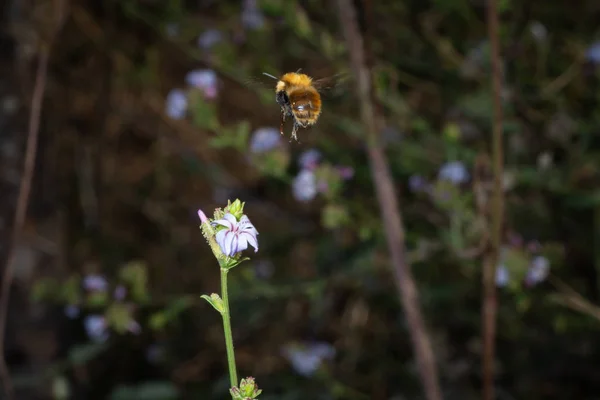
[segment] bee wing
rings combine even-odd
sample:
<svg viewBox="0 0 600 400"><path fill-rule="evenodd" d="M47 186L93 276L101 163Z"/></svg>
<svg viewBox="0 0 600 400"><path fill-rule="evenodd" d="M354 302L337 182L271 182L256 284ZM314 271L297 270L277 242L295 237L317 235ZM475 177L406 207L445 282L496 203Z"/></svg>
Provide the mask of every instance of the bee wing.
<svg viewBox="0 0 600 400"><path fill-rule="evenodd" d="M270 89L274 89L276 82L272 78L262 75L258 76L253 76L243 79L243 85L256 90L265 89L269 88Z"/></svg>
<svg viewBox="0 0 600 400"><path fill-rule="evenodd" d="M321 78L313 81L313 86L321 93L328 95L333 95L338 94L345 87L349 80L350 76L349 72L342 72L329 77Z"/></svg>

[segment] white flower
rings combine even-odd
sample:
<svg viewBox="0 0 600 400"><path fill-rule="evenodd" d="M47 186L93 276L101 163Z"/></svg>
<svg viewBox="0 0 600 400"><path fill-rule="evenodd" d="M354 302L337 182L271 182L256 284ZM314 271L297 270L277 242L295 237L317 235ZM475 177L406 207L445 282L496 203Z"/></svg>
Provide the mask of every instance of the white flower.
<svg viewBox="0 0 600 400"><path fill-rule="evenodd" d="M440 169L438 175L438 179L442 180L446 180L451 182L455 184L460 184L468 181L469 177L469 173L467 169L463 163L459 161L454 161L444 164Z"/></svg>
<svg viewBox="0 0 600 400"><path fill-rule="evenodd" d="M596 64L600 63L600 42L595 42L588 48L585 55L588 60L589 61Z"/></svg>
<svg viewBox="0 0 600 400"><path fill-rule="evenodd" d="M298 161L299 167L302 169L312 169L316 168L321 158L321 153L315 149L311 149L304 152L299 156Z"/></svg>
<svg viewBox="0 0 600 400"><path fill-rule="evenodd" d="M508 285L510 279L510 275L508 269L502 264L497 267L495 280L496 286L500 287L504 287Z"/></svg>
<svg viewBox="0 0 600 400"><path fill-rule="evenodd" d="M208 69L200 69L191 71L187 74L185 79L187 84L195 88L202 90L205 97L211 99L216 97L218 93L218 80L217 75L214 70Z"/></svg>
<svg viewBox="0 0 600 400"><path fill-rule="evenodd" d="M278 130L274 128L268 127L263 127L255 130L250 140L250 151L254 153L260 153L269 151L277 147L281 142L281 136Z"/></svg>
<svg viewBox="0 0 600 400"><path fill-rule="evenodd" d="M199 36L197 41L198 47L204 50L209 50L213 46L222 40L223 35L219 30L211 29L204 32Z"/></svg>
<svg viewBox="0 0 600 400"><path fill-rule="evenodd" d="M92 274L93 275L87 275L83 280L83 286L85 290L90 291L99 291L103 292L107 290L108 286L108 282L104 277L100 275L96 275Z"/></svg>
<svg viewBox="0 0 600 400"><path fill-rule="evenodd" d="M550 264L548 259L542 256L536 256L531 262L530 267L527 273L525 278L525 282L528 286L532 286L537 284L545 280L549 274Z"/></svg>
<svg viewBox="0 0 600 400"><path fill-rule="evenodd" d="M292 185L292 189L294 197L299 201L303 201L304 202L312 200L317 194L317 187L316 176L312 170L304 169L294 178Z"/></svg>
<svg viewBox="0 0 600 400"><path fill-rule="evenodd" d="M325 359L332 359L335 355L335 349L327 343L318 342L314 343L292 344L285 346L282 352L291 364L295 371L304 376L311 376L320 366Z"/></svg>
<svg viewBox="0 0 600 400"><path fill-rule="evenodd" d="M168 93L166 100L166 112L169 117L175 119L183 119L186 114L188 103L187 97L184 91L180 89L173 89Z"/></svg>
<svg viewBox="0 0 600 400"><path fill-rule="evenodd" d="M218 231L215 238L220 248L224 255L231 257L242 251L247 249L249 244L254 248L256 253L258 250L257 231L246 215L243 215L238 222L233 214L227 213L222 219L212 222L216 225L220 225L226 228Z"/></svg>
<svg viewBox="0 0 600 400"><path fill-rule="evenodd" d="M93 340L102 342L108 338L107 323L105 317L98 315L91 315L85 318L84 323L85 329L89 337Z"/></svg>

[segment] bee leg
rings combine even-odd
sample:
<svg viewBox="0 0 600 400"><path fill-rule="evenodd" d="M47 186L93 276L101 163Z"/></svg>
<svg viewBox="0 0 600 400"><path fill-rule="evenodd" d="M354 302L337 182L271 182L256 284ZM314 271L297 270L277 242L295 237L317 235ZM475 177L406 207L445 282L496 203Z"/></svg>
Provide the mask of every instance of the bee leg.
<svg viewBox="0 0 600 400"><path fill-rule="evenodd" d="M281 112L280 129L280 134L283 135L284 135L283 129L284 131L284 126L286 114L285 110L282 106Z"/></svg>
<svg viewBox="0 0 600 400"><path fill-rule="evenodd" d="M297 131L299 126L297 122L295 120L293 126L290 143L293 140L297 140L295 141L299 142L297 136Z"/></svg>

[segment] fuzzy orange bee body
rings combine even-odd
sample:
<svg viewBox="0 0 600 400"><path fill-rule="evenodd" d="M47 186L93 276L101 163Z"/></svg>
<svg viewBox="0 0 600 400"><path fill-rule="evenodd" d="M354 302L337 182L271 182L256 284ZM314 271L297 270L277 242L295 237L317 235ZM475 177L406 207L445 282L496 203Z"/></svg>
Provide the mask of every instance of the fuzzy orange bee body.
<svg viewBox="0 0 600 400"><path fill-rule="evenodd" d="M291 137L297 141L297 131L299 127L306 128L316 123L321 113L322 103L321 96L313 83L312 79L309 75L297 73L287 73L278 79L275 89L276 99L281 108L281 119L280 132L283 136L283 129L286 118L293 117L293 127Z"/></svg>

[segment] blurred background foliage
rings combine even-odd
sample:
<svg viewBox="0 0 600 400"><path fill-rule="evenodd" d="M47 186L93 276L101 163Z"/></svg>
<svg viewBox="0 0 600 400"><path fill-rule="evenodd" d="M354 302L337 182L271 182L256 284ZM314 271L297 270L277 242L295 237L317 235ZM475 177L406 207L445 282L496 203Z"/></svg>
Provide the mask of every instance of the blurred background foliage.
<svg viewBox="0 0 600 400"><path fill-rule="evenodd" d="M259 231L260 251L230 275L232 316L239 374L254 377L264 392L260 399L420 399L422 395L405 321L393 281L350 78L347 52L333 2L310 0L131 0L109 1L71 0L67 20L53 48L42 116L41 140L26 232L17 247L15 290L10 305L6 354L20 399L226 399L228 382L221 319L198 295L219 290L219 270L198 228L197 208L210 212L236 197L246 202L245 211ZM507 209L504 248L497 276L499 299L497 371L498 399L597 399L600 379L599 312L595 305L600 299L600 160L599 33L600 3L591 1L500 2L505 119L506 167L504 182ZM446 399L478 399L480 388L481 240L487 236L487 215L481 205L492 183L489 166L491 106L489 56L484 0L368 2L375 17L373 50L376 94L384 108L387 127L382 133L405 220L409 253L437 358ZM7 239L20 177L23 144L36 59L50 2L4 2L2 110L2 233ZM278 74L299 69L317 78L341 74L340 85L324 95L323 115L315 128L299 131L300 144L278 135L279 109L274 100L274 82L261 73Z"/></svg>

